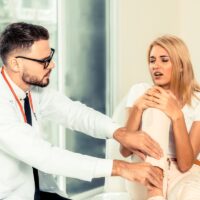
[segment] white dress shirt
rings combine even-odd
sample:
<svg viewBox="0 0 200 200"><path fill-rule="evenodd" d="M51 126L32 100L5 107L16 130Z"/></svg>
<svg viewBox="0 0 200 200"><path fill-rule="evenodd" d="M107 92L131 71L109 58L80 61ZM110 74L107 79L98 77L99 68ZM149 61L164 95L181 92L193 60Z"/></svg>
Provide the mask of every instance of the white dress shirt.
<svg viewBox="0 0 200 200"><path fill-rule="evenodd" d="M51 144L43 139L39 123L42 119L46 118L56 123L62 124L64 127L83 132L91 136L98 138L112 138L114 131L120 127L113 122L110 118L78 102L74 102L67 97L51 89L34 87L31 90L32 100L35 114L32 113L32 117L33 125L31 126L24 122L23 116L15 99L4 79L0 73L0 160L0 199L13 200L33 200L34 192L34 181L32 167L34 167L47 174L52 174L75 178L90 181L94 178L110 176L112 170L113 160L102 159L71 152L51 145ZM22 104L24 104L25 92L22 90L6 75L6 76ZM40 189L49 183L43 183L42 185L43 178L40 177Z"/></svg>

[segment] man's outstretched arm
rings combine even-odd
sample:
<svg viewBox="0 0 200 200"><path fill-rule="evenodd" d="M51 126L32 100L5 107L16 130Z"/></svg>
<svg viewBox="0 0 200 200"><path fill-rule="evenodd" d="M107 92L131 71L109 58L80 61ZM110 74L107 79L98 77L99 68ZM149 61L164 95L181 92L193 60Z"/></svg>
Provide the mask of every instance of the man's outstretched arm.
<svg viewBox="0 0 200 200"><path fill-rule="evenodd" d="M131 181L136 181L144 185L149 186L155 186L159 188L162 186L162 181L163 177L162 173L150 164L148 163L131 163L123 161L117 160L113 160L112 176L121 176L121 177Z"/></svg>
<svg viewBox="0 0 200 200"><path fill-rule="evenodd" d="M117 141L123 146L127 149L132 152L135 150L138 150L142 152L147 155L148 155L157 159L160 159L163 155L162 149L161 148L157 142L152 139L149 135L142 131L137 131L133 133L134 132L129 131L125 128L120 128L116 130L113 135L113 138Z"/></svg>

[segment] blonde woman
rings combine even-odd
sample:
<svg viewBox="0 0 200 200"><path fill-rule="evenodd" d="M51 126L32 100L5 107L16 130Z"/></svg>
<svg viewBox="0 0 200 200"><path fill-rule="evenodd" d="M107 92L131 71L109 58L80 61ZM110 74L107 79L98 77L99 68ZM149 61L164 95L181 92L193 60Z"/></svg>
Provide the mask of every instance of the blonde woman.
<svg viewBox="0 0 200 200"><path fill-rule="evenodd" d="M149 135L154 134L155 139L162 144L165 156L159 161L151 161L157 167L164 177L164 186L162 190L151 186L147 187L147 196L135 200L147 199L194 200L200 199L200 168L198 159L200 159L199 152L200 154L200 87L195 79L191 61L188 50L184 42L178 37L170 35L165 35L158 38L151 43L148 52L148 61L149 69L154 85L152 86L143 83L135 85L132 87L128 96L127 105L129 109L129 118L127 122L127 129L137 131L135 130L143 129L143 125L148 124L145 130ZM132 154L126 149L121 146L121 153L126 157ZM147 161L146 155L140 151L135 151L135 154ZM151 131L148 127L152 127Z"/></svg>

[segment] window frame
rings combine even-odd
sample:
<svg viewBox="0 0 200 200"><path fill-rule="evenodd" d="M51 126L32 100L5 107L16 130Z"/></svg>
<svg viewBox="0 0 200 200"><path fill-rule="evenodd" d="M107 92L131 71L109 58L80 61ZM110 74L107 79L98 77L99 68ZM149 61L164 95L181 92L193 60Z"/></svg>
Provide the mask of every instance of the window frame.
<svg viewBox="0 0 200 200"><path fill-rule="evenodd" d="M106 2L106 15L109 20L107 20L106 25L107 32L106 51L107 60L106 63L106 79L107 83L106 92L106 115L112 116L113 111L117 103L117 92L118 84L117 86L118 73L117 46L117 39L118 37L117 32L118 26L117 28L118 2L120 0L110 0ZM66 48L62 45L66 42L62 42L68 40L67 35L69 35L62 30L67 30L63 26L65 19L65 12L66 12L65 8L66 0L58 0L57 12L58 14L57 18L58 24L58 66L65 66L67 64L62 55L65 49ZM103 192L105 186L102 186L97 188L89 190L70 197L75 200L81 200L95 195ZM65 129L60 126L59 129L59 147L66 148L66 136ZM58 89L60 92L64 92L64 88L63 85L64 81L62 76L63 72L61 67L58 70L58 77L59 75L58 84ZM59 175L58 179L58 183L59 187L62 191L66 191L66 186L67 178Z"/></svg>

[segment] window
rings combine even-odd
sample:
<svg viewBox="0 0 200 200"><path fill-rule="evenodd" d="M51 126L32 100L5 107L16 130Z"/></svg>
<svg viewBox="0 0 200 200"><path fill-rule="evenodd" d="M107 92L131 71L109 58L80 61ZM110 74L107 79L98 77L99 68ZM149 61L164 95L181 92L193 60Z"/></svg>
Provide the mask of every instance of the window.
<svg viewBox="0 0 200 200"><path fill-rule="evenodd" d="M62 43L66 49L65 62L66 64L63 70L64 78L64 92L74 100L78 100L95 109L105 114L107 109L106 106L107 98L106 94L107 66L107 29L106 0L75 0L71 1L69 0L64 4L65 16L65 24L62 31L67 31L65 35L66 39L64 44ZM80 153L98 157L105 157L105 140L95 139L81 133L66 130L66 145L67 149ZM73 179L67 178L66 183L68 193L72 195L96 188L104 184L104 178L96 179L91 182L87 182Z"/></svg>
<svg viewBox="0 0 200 200"><path fill-rule="evenodd" d="M41 2L36 0L36 1L32 0L30 1L22 0L0 0L0 31L2 31L9 23L25 21L24 22L39 24L44 26L49 30L51 37L51 43L54 48L57 47L57 8L56 10L57 1L45 0L41 1ZM57 86L57 82L56 73L54 73L54 78L52 79L54 83L52 84L55 88Z"/></svg>

